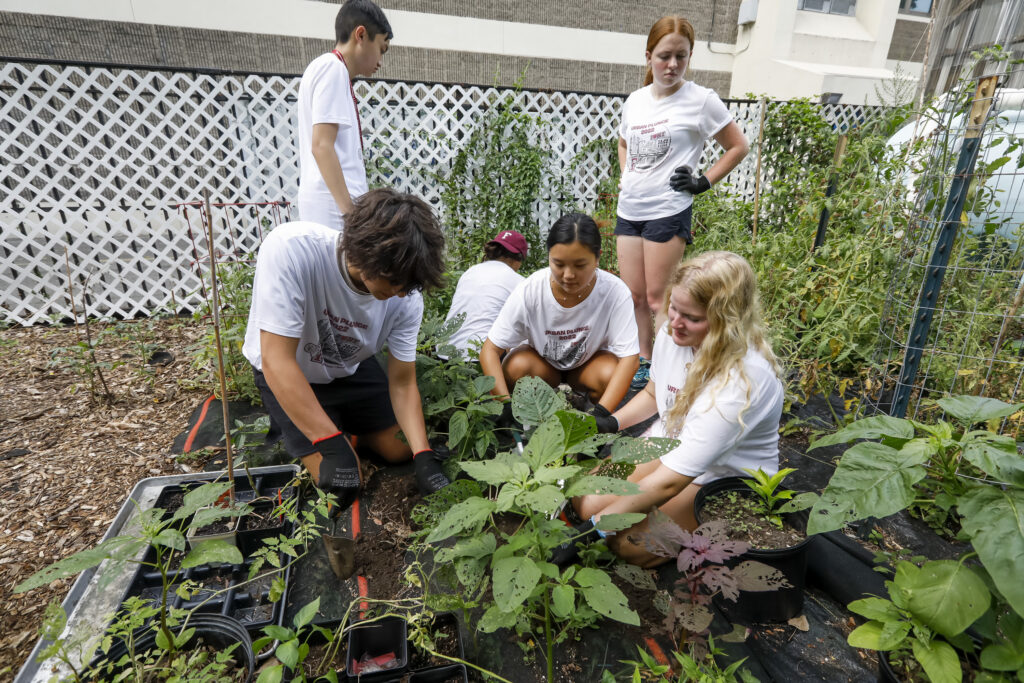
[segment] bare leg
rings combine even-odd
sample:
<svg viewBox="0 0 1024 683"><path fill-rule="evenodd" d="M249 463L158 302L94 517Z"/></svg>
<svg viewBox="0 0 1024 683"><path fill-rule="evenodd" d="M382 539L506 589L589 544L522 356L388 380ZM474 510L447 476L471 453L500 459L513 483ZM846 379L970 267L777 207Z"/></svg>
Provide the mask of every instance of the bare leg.
<svg viewBox="0 0 1024 683"><path fill-rule="evenodd" d="M413 456L408 444L398 439L400 427L396 424L388 428L375 432L358 436L359 447L366 447L372 450L388 462L395 464L407 461Z"/></svg>
<svg viewBox="0 0 1024 683"><path fill-rule="evenodd" d="M650 359L652 351L653 341L652 313L648 304L647 289L645 274L646 241L637 236L617 236L617 253L620 278L625 282L631 291L638 330L641 357Z"/></svg>
<svg viewBox="0 0 1024 683"><path fill-rule="evenodd" d="M562 373L553 367L531 347L523 345L513 350L508 353L502 363L506 383L510 392L512 391L515 383L523 377L532 376L541 378L552 387L556 387L562 382Z"/></svg>
<svg viewBox="0 0 1024 683"><path fill-rule="evenodd" d="M618 358L612 353L605 351L600 351L582 365L566 373L566 382L574 389L586 391L591 401L596 404L604 394L610 380L618 364Z"/></svg>
<svg viewBox="0 0 1024 683"><path fill-rule="evenodd" d="M676 266L684 255L686 244L682 237L674 236L668 242L660 243L643 240L643 257L646 304L654 317L653 335L663 325L667 317L663 304L667 284ZM652 357L644 352L644 348L641 341L641 354L648 358Z"/></svg>

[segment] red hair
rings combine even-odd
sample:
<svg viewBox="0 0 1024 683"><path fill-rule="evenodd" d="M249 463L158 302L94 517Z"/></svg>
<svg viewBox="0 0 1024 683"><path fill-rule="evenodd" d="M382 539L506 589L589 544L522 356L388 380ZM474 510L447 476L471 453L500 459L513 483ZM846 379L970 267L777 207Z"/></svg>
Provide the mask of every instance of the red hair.
<svg viewBox="0 0 1024 683"><path fill-rule="evenodd" d="M655 22L650 31L647 39L646 52L652 53L659 42L667 35L675 33L683 36L690 42L691 54L695 44L695 34L692 25L685 18L678 16L664 16ZM645 87L653 82L653 71L648 66L643 84Z"/></svg>

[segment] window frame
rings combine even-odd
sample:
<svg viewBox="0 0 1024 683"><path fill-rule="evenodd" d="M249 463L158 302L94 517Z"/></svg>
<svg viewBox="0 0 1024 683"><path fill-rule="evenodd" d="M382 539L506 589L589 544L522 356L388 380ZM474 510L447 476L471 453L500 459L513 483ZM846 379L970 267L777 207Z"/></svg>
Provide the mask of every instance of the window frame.
<svg viewBox="0 0 1024 683"><path fill-rule="evenodd" d="M822 14L826 14L834 16L847 16L851 17L856 15L856 8L857 0L848 0L850 4L849 9L846 13L836 12L832 11L832 4L834 0L821 0L825 9L809 8L805 6L805 0L799 0L797 9L801 11L807 11ZM902 4L904 0L901 0L901 6ZM913 12L915 15L919 13Z"/></svg>

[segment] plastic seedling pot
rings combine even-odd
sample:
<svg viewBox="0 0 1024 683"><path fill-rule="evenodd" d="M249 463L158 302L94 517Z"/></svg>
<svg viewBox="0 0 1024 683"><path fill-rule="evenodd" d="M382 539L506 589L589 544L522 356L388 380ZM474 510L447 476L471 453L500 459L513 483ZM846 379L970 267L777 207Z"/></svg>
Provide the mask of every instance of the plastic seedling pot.
<svg viewBox="0 0 1024 683"><path fill-rule="evenodd" d="M195 632L182 648L186 650L205 645L221 652L233 645L237 645L230 655L239 669L245 669L245 676L240 680L246 683L250 681L255 670L255 660L252 647L252 641L246 629L236 620L217 614L192 614L185 628L195 628ZM91 661L89 668L100 679L106 680L107 676L113 676L126 669L116 667L108 672L105 668L100 670L107 662L117 662L129 653L124 641L116 640L106 654ZM135 657L155 648L155 631L150 627L144 627L134 639L133 650ZM83 680L93 680L87 676Z"/></svg>
<svg viewBox="0 0 1024 683"><path fill-rule="evenodd" d="M351 680L366 681L388 681L408 668L407 625L404 619L392 616L360 624L354 625L349 632L347 656L347 674Z"/></svg>
<svg viewBox="0 0 1024 683"><path fill-rule="evenodd" d="M457 615L452 612L436 614L430 624L430 629L437 653L458 659L464 659L464 650L461 631ZM426 670L449 665L449 661L442 658L434 658L426 652L419 650L410 641L408 645L409 651L409 666L412 671Z"/></svg>
<svg viewBox="0 0 1024 683"><path fill-rule="evenodd" d="M216 540L221 540L233 545L237 545L237 532L239 517L228 517L220 520L228 524L230 528L226 531L211 533L206 533L199 529L189 528L186 537L190 547L194 549L200 546L204 543Z"/></svg>
<svg viewBox="0 0 1024 683"><path fill-rule="evenodd" d="M462 664L451 664L449 665L434 667L413 672L408 679L410 683L468 683L468 678L466 666Z"/></svg>
<svg viewBox="0 0 1024 683"><path fill-rule="evenodd" d="M730 567L746 560L755 560L779 570L785 577L791 587L766 592L741 591L738 599L734 602L717 598L715 603L731 621L743 624L786 621L800 614L803 608L807 561L807 553L812 537L807 537L801 542L791 547L776 549L752 548L745 553L727 563ZM742 495L756 496L743 482L742 477L730 477L714 481L702 487L695 497L694 510L698 524L708 521L702 515L705 502L708 498L717 494L734 491ZM801 530L806 529L807 512L783 515L784 521Z"/></svg>

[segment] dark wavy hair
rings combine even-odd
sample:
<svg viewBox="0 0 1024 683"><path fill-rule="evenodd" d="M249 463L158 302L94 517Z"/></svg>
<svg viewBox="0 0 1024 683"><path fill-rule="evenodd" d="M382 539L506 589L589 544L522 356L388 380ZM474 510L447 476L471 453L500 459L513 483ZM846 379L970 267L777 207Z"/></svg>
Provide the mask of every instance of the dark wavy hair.
<svg viewBox="0 0 1024 683"><path fill-rule="evenodd" d="M345 215L341 245L348 263L359 269L363 276L370 279L382 278L406 291L437 288L443 284L445 239L440 226L430 206L418 197L384 188L372 190L355 200L351 211Z"/></svg>
<svg viewBox="0 0 1024 683"><path fill-rule="evenodd" d="M336 17L335 24L336 41L341 44L348 41L352 32L359 26L364 26L370 39L375 39L378 34L384 33L389 41L393 38L393 32L389 22L380 7L370 0L345 0Z"/></svg>

